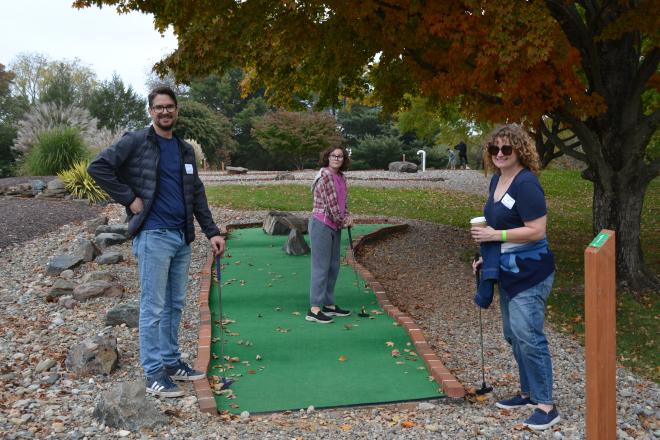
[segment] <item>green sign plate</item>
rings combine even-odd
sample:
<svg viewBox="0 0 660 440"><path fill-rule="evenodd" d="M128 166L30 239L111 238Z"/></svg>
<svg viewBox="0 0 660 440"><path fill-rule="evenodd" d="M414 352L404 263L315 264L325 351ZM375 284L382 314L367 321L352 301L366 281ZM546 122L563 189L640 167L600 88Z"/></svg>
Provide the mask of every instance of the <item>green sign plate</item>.
<svg viewBox="0 0 660 440"><path fill-rule="evenodd" d="M605 233L601 232L595 237L589 245L590 247L594 247L598 248L602 246L607 240L609 236Z"/></svg>

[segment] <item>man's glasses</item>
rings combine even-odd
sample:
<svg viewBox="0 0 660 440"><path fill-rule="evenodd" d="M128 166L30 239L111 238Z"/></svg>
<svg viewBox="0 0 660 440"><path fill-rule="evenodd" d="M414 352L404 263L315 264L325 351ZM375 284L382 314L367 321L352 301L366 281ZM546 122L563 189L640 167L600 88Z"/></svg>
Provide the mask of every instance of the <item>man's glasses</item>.
<svg viewBox="0 0 660 440"><path fill-rule="evenodd" d="M344 156L342 155L330 155L330 158L337 160L343 160L344 158Z"/></svg>
<svg viewBox="0 0 660 440"><path fill-rule="evenodd" d="M150 108L154 111L154 112L160 114L165 112L166 111L169 113L173 112L176 110L177 106L173 104L169 104L171 105L156 105Z"/></svg>
<svg viewBox="0 0 660 440"><path fill-rule="evenodd" d="M501 151L504 156L508 156L512 154L514 148L510 145L504 145L500 147L497 146L493 144L488 144L487 149L488 153L493 156L497 156L500 151Z"/></svg>

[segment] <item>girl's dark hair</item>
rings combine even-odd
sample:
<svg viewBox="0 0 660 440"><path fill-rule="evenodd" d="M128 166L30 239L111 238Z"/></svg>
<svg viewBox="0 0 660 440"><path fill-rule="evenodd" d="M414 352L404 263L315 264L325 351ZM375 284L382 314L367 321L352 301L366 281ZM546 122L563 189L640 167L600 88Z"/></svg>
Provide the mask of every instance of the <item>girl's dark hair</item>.
<svg viewBox="0 0 660 440"><path fill-rule="evenodd" d="M340 170L342 172L347 170L350 164L350 159L347 151L345 147L341 146L334 146L328 148L320 153L319 166L324 167L329 167L329 157L331 153L337 149L340 149L344 158Z"/></svg>
<svg viewBox="0 0 660 440"><path fill-rule="evenodd" d="M166 95L170 96L173 100L175 105L178 105L177 99L175 93L170 87L166 86L160 86L155 88L150 92L148 96L148 100L149 108L152 108L154 98L158 95Z"/></svg>

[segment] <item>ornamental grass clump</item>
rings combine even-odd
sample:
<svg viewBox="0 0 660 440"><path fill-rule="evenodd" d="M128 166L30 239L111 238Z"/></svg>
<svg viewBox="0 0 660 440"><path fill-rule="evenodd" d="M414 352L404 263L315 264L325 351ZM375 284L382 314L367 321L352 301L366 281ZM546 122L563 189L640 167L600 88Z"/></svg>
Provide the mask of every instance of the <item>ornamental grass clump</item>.
<svg viewBox="0 0 660 440"><path fill-rule="evenodd" d="M91 203L95 203L109 199L108 195L99 187L89 174L87 170L88 165L88 161L84 160L76 163L69 169L58 173L58 177L64 184L67 191L75 197L81 199L87 199Z"/></svg>
<svg viewBox="0 0 660 440"><path fill-rule="evenodd" d="M90 154L79 131L74 128L66 127L68 128L56 128L41 134L33 148L27 154L24 165L24 171L29 175L54 175L62 171L71 168L77 161L88 159Z"/></svg>

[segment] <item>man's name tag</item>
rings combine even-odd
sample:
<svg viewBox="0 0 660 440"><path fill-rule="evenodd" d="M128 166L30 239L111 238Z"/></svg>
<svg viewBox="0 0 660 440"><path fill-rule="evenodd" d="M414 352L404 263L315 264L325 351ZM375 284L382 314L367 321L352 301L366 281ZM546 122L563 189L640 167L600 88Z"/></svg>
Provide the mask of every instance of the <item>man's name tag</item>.
<svg viewBox="0 0 660 440"><path fill-rule="evenodd" d="M508 193L506 194L505 194L501 201L501 203L509 209L512 209L515 203L515 199L513 199Z"/></svg>
<svg viewBox="0 0 660 440"><path fill-rule="evenodd" d="M193 165L191 164L185 164L185 170L187 174L193 174Z"/></svg>

